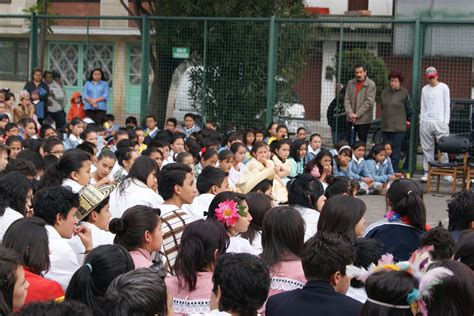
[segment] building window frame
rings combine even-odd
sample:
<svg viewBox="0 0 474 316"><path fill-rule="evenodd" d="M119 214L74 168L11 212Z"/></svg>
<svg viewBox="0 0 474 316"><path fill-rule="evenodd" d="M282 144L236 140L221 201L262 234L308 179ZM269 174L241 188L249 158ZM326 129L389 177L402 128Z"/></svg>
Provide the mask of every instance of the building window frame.
<svg viewBox="0 0 474 316"><path fill-rule="evenodd" d="M28 71L29 59L29 40L21 38L0 38L0 48L11 51L13 55L13 59L9 62L3 62L0 66L0 80L21 81L26 81L28 78L29 69ZM25 65L24 72L20 72L20 64ZM13 66L12 70L8 69L9 66Z"/></svg>

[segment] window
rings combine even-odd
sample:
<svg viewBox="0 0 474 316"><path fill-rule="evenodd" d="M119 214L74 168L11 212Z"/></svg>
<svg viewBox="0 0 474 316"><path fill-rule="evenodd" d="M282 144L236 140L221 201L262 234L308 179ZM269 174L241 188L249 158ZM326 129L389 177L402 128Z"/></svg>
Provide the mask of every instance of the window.
<svg viewBox="0 0 474 316"><path fill-rule="evenodd" d="M369 10L368 9L368 0L349 0L348 7L348 11Z"/></svg>
<svg viewBox="0 0 474 316"><path fill-rule="evenodd" d="M28 40L8 39L0 39L0 49L2 57L2 61L0 64L0 79L4 80L8 80L25 81L28 79L28 65L29 61Z"/></svg>
<svg viewBox="0 0 474 316"><path fill-rule="evenodd" d="M141 84L141 47L138 45L132 45L134 46L130 46L130 73L129 80L130 84L137 85Z"/></svg>

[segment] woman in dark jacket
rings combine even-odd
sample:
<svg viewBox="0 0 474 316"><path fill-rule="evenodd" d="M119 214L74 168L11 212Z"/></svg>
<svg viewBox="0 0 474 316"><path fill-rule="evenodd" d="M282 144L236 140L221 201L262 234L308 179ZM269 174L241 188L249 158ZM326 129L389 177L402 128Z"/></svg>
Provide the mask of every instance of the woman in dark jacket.
<svg viewBox="0 0 474 316"><path fill-rule="evenodd" d="M46 111L47 111L48 99L50 92L48 85L42 80L43 78L42 69L34 69L32 73L32 80L27 82L23 88L30 93L31 101L35 106L35 113L40 123L45 119Z"/></svg>

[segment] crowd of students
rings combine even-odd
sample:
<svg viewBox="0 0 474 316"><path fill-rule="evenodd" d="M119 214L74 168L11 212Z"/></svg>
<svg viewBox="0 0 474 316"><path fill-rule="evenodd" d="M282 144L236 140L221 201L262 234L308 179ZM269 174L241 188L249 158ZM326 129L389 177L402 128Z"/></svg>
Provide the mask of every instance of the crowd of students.
<svg viewBox="0 0 474 316"><path fill-rule="evenodd" d="M39 315L257 315L305 315L326 313L332 315L472 315L474 311L474 193L470 191L457 192L448 203L449 227L430 227L427 223L422 185L394 172L390 158L392 147L390 143L373 146L366 157L366 144L340 142L333 148L324 147L322 136L300 129L293 140L285 126L272 123L267 130L249 129L240 132L231 124L219 132L214 122L207 122L202 131L196 124L194 114L187 113L182 128L170 117L161 131L153 115L145 116L145 127L141 129L135 117L128 117L125 126L121 128L109 113L100 125L76 116L69 119L64 131L24 118L17 123L1 120L4 144L0 145L0 314ZM366 204L357 196L368 193L386 194L387 213L380 220L365 227Z"/></svg>

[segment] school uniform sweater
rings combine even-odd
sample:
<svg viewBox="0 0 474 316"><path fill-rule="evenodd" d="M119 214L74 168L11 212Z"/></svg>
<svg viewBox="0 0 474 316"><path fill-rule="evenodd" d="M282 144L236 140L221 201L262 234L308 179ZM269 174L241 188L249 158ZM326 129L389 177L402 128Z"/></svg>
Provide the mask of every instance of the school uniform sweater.
<svg viewBox="0 0 474 316"><path fill-rule="evenodd" d="M370 160L365 161L366 166L369 172L371 178L376 182L382 183L386 183L390 180L390 176L393 175L393 169L390 162L386 160L382 163L378 163L374 160L372 159L368 159Z"/></svg>
<svg viewBox="0 0 474 316"><path fill-rule="evenodd" d="M352 159L349 164L348 171L348 175L351 179L360 180L364 177L370 177L370 174L368 169L367 168L366 162L363 157L358 160L353 156Z"/></svg>

